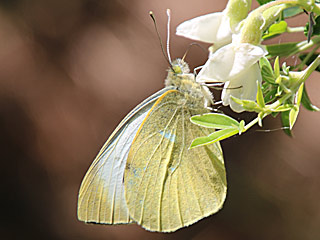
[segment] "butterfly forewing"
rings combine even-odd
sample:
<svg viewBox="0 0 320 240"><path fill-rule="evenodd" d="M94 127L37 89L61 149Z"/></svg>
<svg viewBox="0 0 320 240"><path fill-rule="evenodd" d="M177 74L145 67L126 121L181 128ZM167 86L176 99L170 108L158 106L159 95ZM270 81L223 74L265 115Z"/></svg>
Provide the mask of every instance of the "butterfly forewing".
<svg viewBox="0 0 320 240"><path fill-rule="evenodd" d="M222 207L226 194L226 177L222 153L219 143L192 149L188 148L195 137L209 134L208 129L194 125L189 120L190 116L208 112L204 107L194 107L182 93L175 90L171 90L161 96L149 112L137 133L130 150L125 171L125 191L127 206L129 210L130 217L147 229L153 231L170 232L191 224L218 211Z"/></svg>
<svg viewBox="0 0 320 240"><path fill-rule="evenodd" d="M140 104L127 115L115 130L102 148L87 172L82 182L79 193L78 206L78 218L83 221L88 222L109 224L126 223L131 222L125 200L124 195L123 175L129 150L132 142L141 124L145 118L148 112L158 98L169 89L163 89L148 98Z"/></svg>

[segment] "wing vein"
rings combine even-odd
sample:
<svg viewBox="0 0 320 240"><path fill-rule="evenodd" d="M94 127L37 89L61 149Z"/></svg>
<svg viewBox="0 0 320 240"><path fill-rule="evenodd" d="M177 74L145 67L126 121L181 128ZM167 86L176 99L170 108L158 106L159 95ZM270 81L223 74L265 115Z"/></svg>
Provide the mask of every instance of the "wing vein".
<svg viewBox="0 0 320 240"><path fill-rule="evenodd" d="M148 157L146 169L147 170L151 160L154 155L161 145L163 141L164 137L164 135L162 135L160 142L159 142L149 158ZM177 109L176 109L168 122L166 126L163 130L165 132L175 116L177 112ZM144 192L143 198L142 202L144 203L146 196L147 190L148 190L151 178L149 178L147 186ZM141 179L139 184L138 185L138 192L140 191L142 184L143 181L145 176L146 171L144 171ZM142 219L144 214L144 208L142 208L141 211L141 217L139 221L140 223ZM138 199L135 199L135 203L136 201ZM136 203L133 204L136 205Z"/></svg>

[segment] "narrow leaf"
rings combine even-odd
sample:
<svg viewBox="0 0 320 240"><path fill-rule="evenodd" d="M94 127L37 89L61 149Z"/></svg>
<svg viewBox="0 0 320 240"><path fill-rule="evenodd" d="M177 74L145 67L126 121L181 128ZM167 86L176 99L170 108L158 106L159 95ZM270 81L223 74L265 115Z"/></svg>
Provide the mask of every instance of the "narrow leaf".
<svg viewBox="0 0 320 240"><path fill-rule="evenodd" d="M263 118L262 117L263 113L261 111L258 115L258 124L261 128L263 124L262 123Z"/></svg>
<svg viewBox="0 0 320 240"><path fill-rule="evenodd" d="M299 108L296 104L290 111L289 116L289 126L291 131L297 119L297 117L299 112Z"/></svg>
<svg viewBox="0 0 320 240"><path fill-rule="evenodd" d="M281 96L281 95L283 91L284 90L280 87L282 86L278 86L277 90L276 97ZM280 76L280 78L281 78L281 77Z"/></svg>
<svg viewBox="0 0 320 240"><path fill-rule="evenodd" d="M273 89L269 89L265 95L265 98L264 96L265 103L269 103L276 99L277 88L271 88Z"/></svg>
<svg viewBox="0 0 320 240"><path fill-rule="evenodd" d="M261 5L263 5L269 2L275 1L273 0L257 0L257 2Z"/></svg>
<svg viewBox="0 0 320 240"><path fill-rule="evenodd" d="M191 144L190 149L195 147L200 146L211 144L222 140L232 136L238 133L240 129L230 128L229 129L225 129L218 131L213 132L213 133L208 136L203 137L199 137L193 140L193 141Z"/></svg>
<svg viewBox="0 0 320 240"><path fill-rule="evenodd" d="M286 65L286 62L283 62L282 66L282 70L287 77L289 75L290 67Z"/></svg>
<svg viewBox="0 0 320 240"><path fill-rule="evenodd" d="M290 111L285 111L287 112L281 112L281 120L283 128L283 130L288 136L292 137L292 133L290 129L289 130L290 125L289 120L289 115Z"/></svg>
<svg viewBox="0 0 320 240"><path fill-rule="evenodd" d="M272 117L275 118L278 116L279 112L271 112Z"/></svg>
<svg viewBox="0 0 320 240"><path fill-rule="evenodd" d="M257 104L262 108L266 107L265 106L265 103L262 90L260 85L258 81L257 82L257 97L256 95Z"/></svg>
<svg viewBox="0 0 320 240"><path fill-rule="evenodd" d="M305 86L304 86L301 102L304 107L305 108L310 111L320 111L320 109L311 103L310 99L307 93Z"/></svg>
<svg viewBox="0 0 320 240"><path fill-rule="evenodd" d="M283 105L273 110L273 112L285 112L291 110L294 106L291 104L287 104Z"/></svg>
<svg viewBox="0 0 320 240"><path fill-rule="evenodd" d="M241 120L239 126L239 135L241 135L241 134L244 130L245 125L245 121L243 120Z"/></svg>
<svg viewBox="0 0 320 240"><path fill-rule="evenodd" d="M280 69L279 60L279 56L277 56L274 63L274 72L276 77L278 78L280 75Z"/></svg>
<svg viewBox="0 0 320 240"><path fill-rule="evenodd" d="M231 95L231 99L235 102L241 105L242 105L242 106L245 110L250 111L260 112L261 110L261 109L258 104L254 101L248 100L243 100L236 98L232 96Z"/></svg>
<svg viewBox="0 0 320 240"><path fill-rule="evenodd" d="M280 75L276 78L275 83L279 85L280 84L281 84L282 79L281 75Z"/></svg>
<svg viewBox="0 0 320 240"><path fill-rule="evenodd" d="M296 95L295 102L299 107L300 105L303 93L304 87L304 83L300 85L299 90L298 90Z"/></svg>
<svg viewBox="0 0 320 240"><path fill-rule="evenodd" d="M318 54L312 54L307 60L305 63L308 67L318 56ZM299 55L300 60L303 61L304 61L308 54L303 54ZM316 69L316 71L319 71L320 73L320 67L319 65Z"/></svg>
<svg viewBox="0 0 320 240"><path fill-rule="evenodd" d="M210 128L221 129L234 128L239 126L239 122L236 120L226 115L217 113L210 113L206 114L193 116L190 118L191 122L200 126Z"/></svg>
<svg viewBox="0 0 320 240"><path fill-rule="evenodd" d="M297 15L303 12L303 8L302 10L301 8L297 6L298 7L292 7L288 8L283 11L283 18L289 18Z"/></svg>
<svg viewBox="0 0 320 240"><path fill-rule="evenodd" d="M271 84L275 84L275 78L273 70L271 65L269 61L266 57L262 57L261 59L260 57L259 63L261 70L262 79L265 81L270 83Z"/></svg>
<svg viewBox="0 0 320 240"><path fill-rule="evenodd" d="M273 57L278 56L280 57L289 56L296 53L301 48L305 45L309 44L308 43L307 41L302 41L304 42L298 42L284 43L280 44L266 45L267 50L268 52L268 56Z"/></svg>

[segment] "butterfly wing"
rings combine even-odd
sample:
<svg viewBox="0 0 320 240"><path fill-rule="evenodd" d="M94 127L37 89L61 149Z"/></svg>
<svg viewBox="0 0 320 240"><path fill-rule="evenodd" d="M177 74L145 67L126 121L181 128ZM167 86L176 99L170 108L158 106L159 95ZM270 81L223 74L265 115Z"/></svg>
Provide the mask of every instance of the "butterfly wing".
<svg viewBox="0 0 320 240"><path fill-rule="evenodd" d="M150 109L158 98L170 88L164 88L145 100L130 112L121 122L106 142L93 162L86 174L83 180L79 191L78 202L78 219L86 222L110 224L127 223L131 221L127 208L124 196L124 189L123 178L124 170L129 150L132 142L139 127Z"/></svg>
<svg viewBox="0 0 320 240"><path fill-rule="evenodd" d="M209 130L193 124L189 120L191 116L207 112L204 108L193 108L180 91L172 90L161 96L153 106L137 133L130 150L125 171L125 192L127 205L130 215L134 221L151 231L171 232L195 222L218 211L222 206L226 196L226 177L222 151L219 143L209 145L192 149L188 149L193 139L198 136L210 134Z"/></svg>

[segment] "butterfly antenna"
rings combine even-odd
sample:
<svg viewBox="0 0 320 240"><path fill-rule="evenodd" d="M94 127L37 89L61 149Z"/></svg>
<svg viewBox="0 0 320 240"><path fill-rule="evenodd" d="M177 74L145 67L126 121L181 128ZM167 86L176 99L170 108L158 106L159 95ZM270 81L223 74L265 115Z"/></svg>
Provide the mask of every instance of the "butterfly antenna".
<svg viewBox="0 0 320 240"><path fill-rule="evenodd" d="M167 12L168 19L167 24L167 55L170 62L171 64L172 60L171 62L170 47L170 30L171 14L171 10L169 9L168 8L166 12Z"/></svg>
<svg viewBox="0 0 320 240"><path fill-rule="evenodd" d="M185 58L186 57L192 46L197 46L201 48L206 54L207 52L207 51L203 46L198 43L194 43L196 42L189 44L189 46L186 51L182 58L183 62Z"/></svg>
<svg viewBox="0 0 320 240"><path fill-rule="evenodd" d="M163 46L163 43L161 38L157 27L157 23L153 13L154 12L150 11L149 14L153 21L156 32L159 40L162 52L165 58L169 64L169 65L173 71L171 60L168 56L167 56Z"/></svg>

